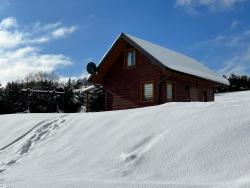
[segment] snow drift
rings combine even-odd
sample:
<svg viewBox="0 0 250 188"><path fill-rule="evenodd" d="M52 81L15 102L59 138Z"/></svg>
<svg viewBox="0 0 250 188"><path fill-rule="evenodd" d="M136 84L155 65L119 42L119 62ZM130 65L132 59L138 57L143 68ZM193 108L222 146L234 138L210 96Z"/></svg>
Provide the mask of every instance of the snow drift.
<svg viewBox="0 0 250 188"><path fill-rule="evenodd" d="M177 187L214 187L218 188L235 187L250 187L250 92L238 92L216 95L216 102L200 103L170 103L158 106L136 109L110 112L69 114L26 114L4 115L0 116L0 187L108 187Z"/></svg>

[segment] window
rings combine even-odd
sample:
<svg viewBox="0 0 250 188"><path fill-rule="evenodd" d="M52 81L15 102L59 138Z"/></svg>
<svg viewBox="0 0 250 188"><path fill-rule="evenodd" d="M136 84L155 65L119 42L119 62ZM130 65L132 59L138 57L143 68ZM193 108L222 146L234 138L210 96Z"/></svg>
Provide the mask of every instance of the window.
<svg viewBox="0 0 250 188"><path fill-rule="evenodd" d="M167 101L173 101L174 99L174 87L173 83L167 83Z"/></svg>
<svg viewBox="0 0 250 188"><path fill-rule="evenodd" d="M144 83L143 88L143 97L144 101L154 100L153 99L153 93L154 87L153 83Z"/></svg>
<svg viewBox="0 0 250 188"><path fill-rule="evenodd" d="M135 66L135 58L136 60L135 55L135 50L129 50L131 51L127 51L126 56L126 67L130 67Z"/></svg>

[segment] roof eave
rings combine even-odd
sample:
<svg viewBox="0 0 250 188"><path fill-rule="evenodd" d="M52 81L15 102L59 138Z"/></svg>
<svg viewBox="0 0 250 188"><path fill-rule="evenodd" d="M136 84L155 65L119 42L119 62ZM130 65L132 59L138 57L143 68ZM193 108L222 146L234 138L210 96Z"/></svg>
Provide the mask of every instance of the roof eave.
<svg viewBox="0 0 250 188"><path fill-rule="evenodd" d="M123 33L121 33L112 44L101 59L99 63L98 62L97 71L98 74L98 71L102 65L107 56L109 55L114 47L120 39L122 37ZM92 82L91 81L95 75L91 75L88 79L88 82Z"/></svg>
<svg viewBox="0 0 250 188"><path fill-rule="evenodd" d="M166 68L166 66L153 56L145 50L139 45L129 38L126 34L122 33L121 36L135 48L141 52L143 54L149 59L151 60L151 62L156 64L162 68L164 68L162 69Z"/></svg>
<svg viewBox="0 0 250 188"><path fill-rule="evenodd" d="M227 84L213 80L212 80L205 78L195 75L190 74L176 70L170 68L165 66L165 69L176 73L183 74L185 75L194 77L200 79L215 83L222 86L228 86L231 84L229 83Z"/></svg>

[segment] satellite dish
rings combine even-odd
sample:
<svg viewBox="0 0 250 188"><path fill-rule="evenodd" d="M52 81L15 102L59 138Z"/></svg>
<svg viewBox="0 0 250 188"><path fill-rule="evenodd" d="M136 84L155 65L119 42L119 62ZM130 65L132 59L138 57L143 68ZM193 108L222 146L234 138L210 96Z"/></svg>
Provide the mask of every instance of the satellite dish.
<svg viewBox="0 0 250 188"><path fill-rule="evenodd" d="M89 74L93 74L97 72L97 68L95 64L96 63L91 62L87 64L87 71Z"/></svg>

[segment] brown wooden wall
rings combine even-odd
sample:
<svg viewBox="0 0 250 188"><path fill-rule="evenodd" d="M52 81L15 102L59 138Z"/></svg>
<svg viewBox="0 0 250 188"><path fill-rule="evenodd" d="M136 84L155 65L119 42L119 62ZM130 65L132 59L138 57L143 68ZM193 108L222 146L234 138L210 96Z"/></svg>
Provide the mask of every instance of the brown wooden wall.
<svg viewBox="0 0 250 188"><path fill-rule="evenodd" d="M113 110L133 108L138 107L149 106L153 105L158 104L157 96L158 96L157 88L157 84L160 78L161 69L150 62L147 58L143 56L140 52L136 51L136 66L132 68L126 68L124 65L124 53L121 53L118 58L113 64L109 70L104 78L104 82L103 84L105 89L107 90L105 98L106 110ZM154 81L154 100L150 102L143 102L142 97L142 81ZM128 49L132 46L127 46Z"/></svg>
<svg viewBox="0 0 250 188"><path fill-rule="evenodd" d="M191 101L190 91L192 86L193 87L197 90L197 99L192 101L195 101L203 101L204 99L204 93L206 90L207 94L207 101L214 101L214 84L208 81L203 80L190 76L179 74L175 74L161 84L161 93L162 91L161 103L163 103L167 102L166 97L166 83L169 82L173 83L175 87L175 101L179 102L183 102Z"/></svg>
<svg viewBox="0 0 250 188"><path fill-rule="evenodd" d="M175 101L182 102L191 101L190 92L191 87L195 88L197 97L194 101L204 101L204 93L206 90L207 101L214 101L214 83L200 79L195 77L182 74L167 72L172 75L165 81L161 83L159 90L158 87L158 82L166 76L166 74L164 75L161 68L155 64L151 63L143 54L136 50L136 66L132 68L126 68L124 65L124 51L133 47L128 44L126 44L124 48L117 57L114 61L109 69L103 78L103 86L106 91L105 96L105 110L116 110L134 108L138 107L142 107L154 105L166 102L166 83L170 82L174 83L175 87ZM144 102L142 99L142 86L144 81L154 81L154 97L153 101L149 102ZM158 91L160 91L160 100L158 95Z"/></svg>

